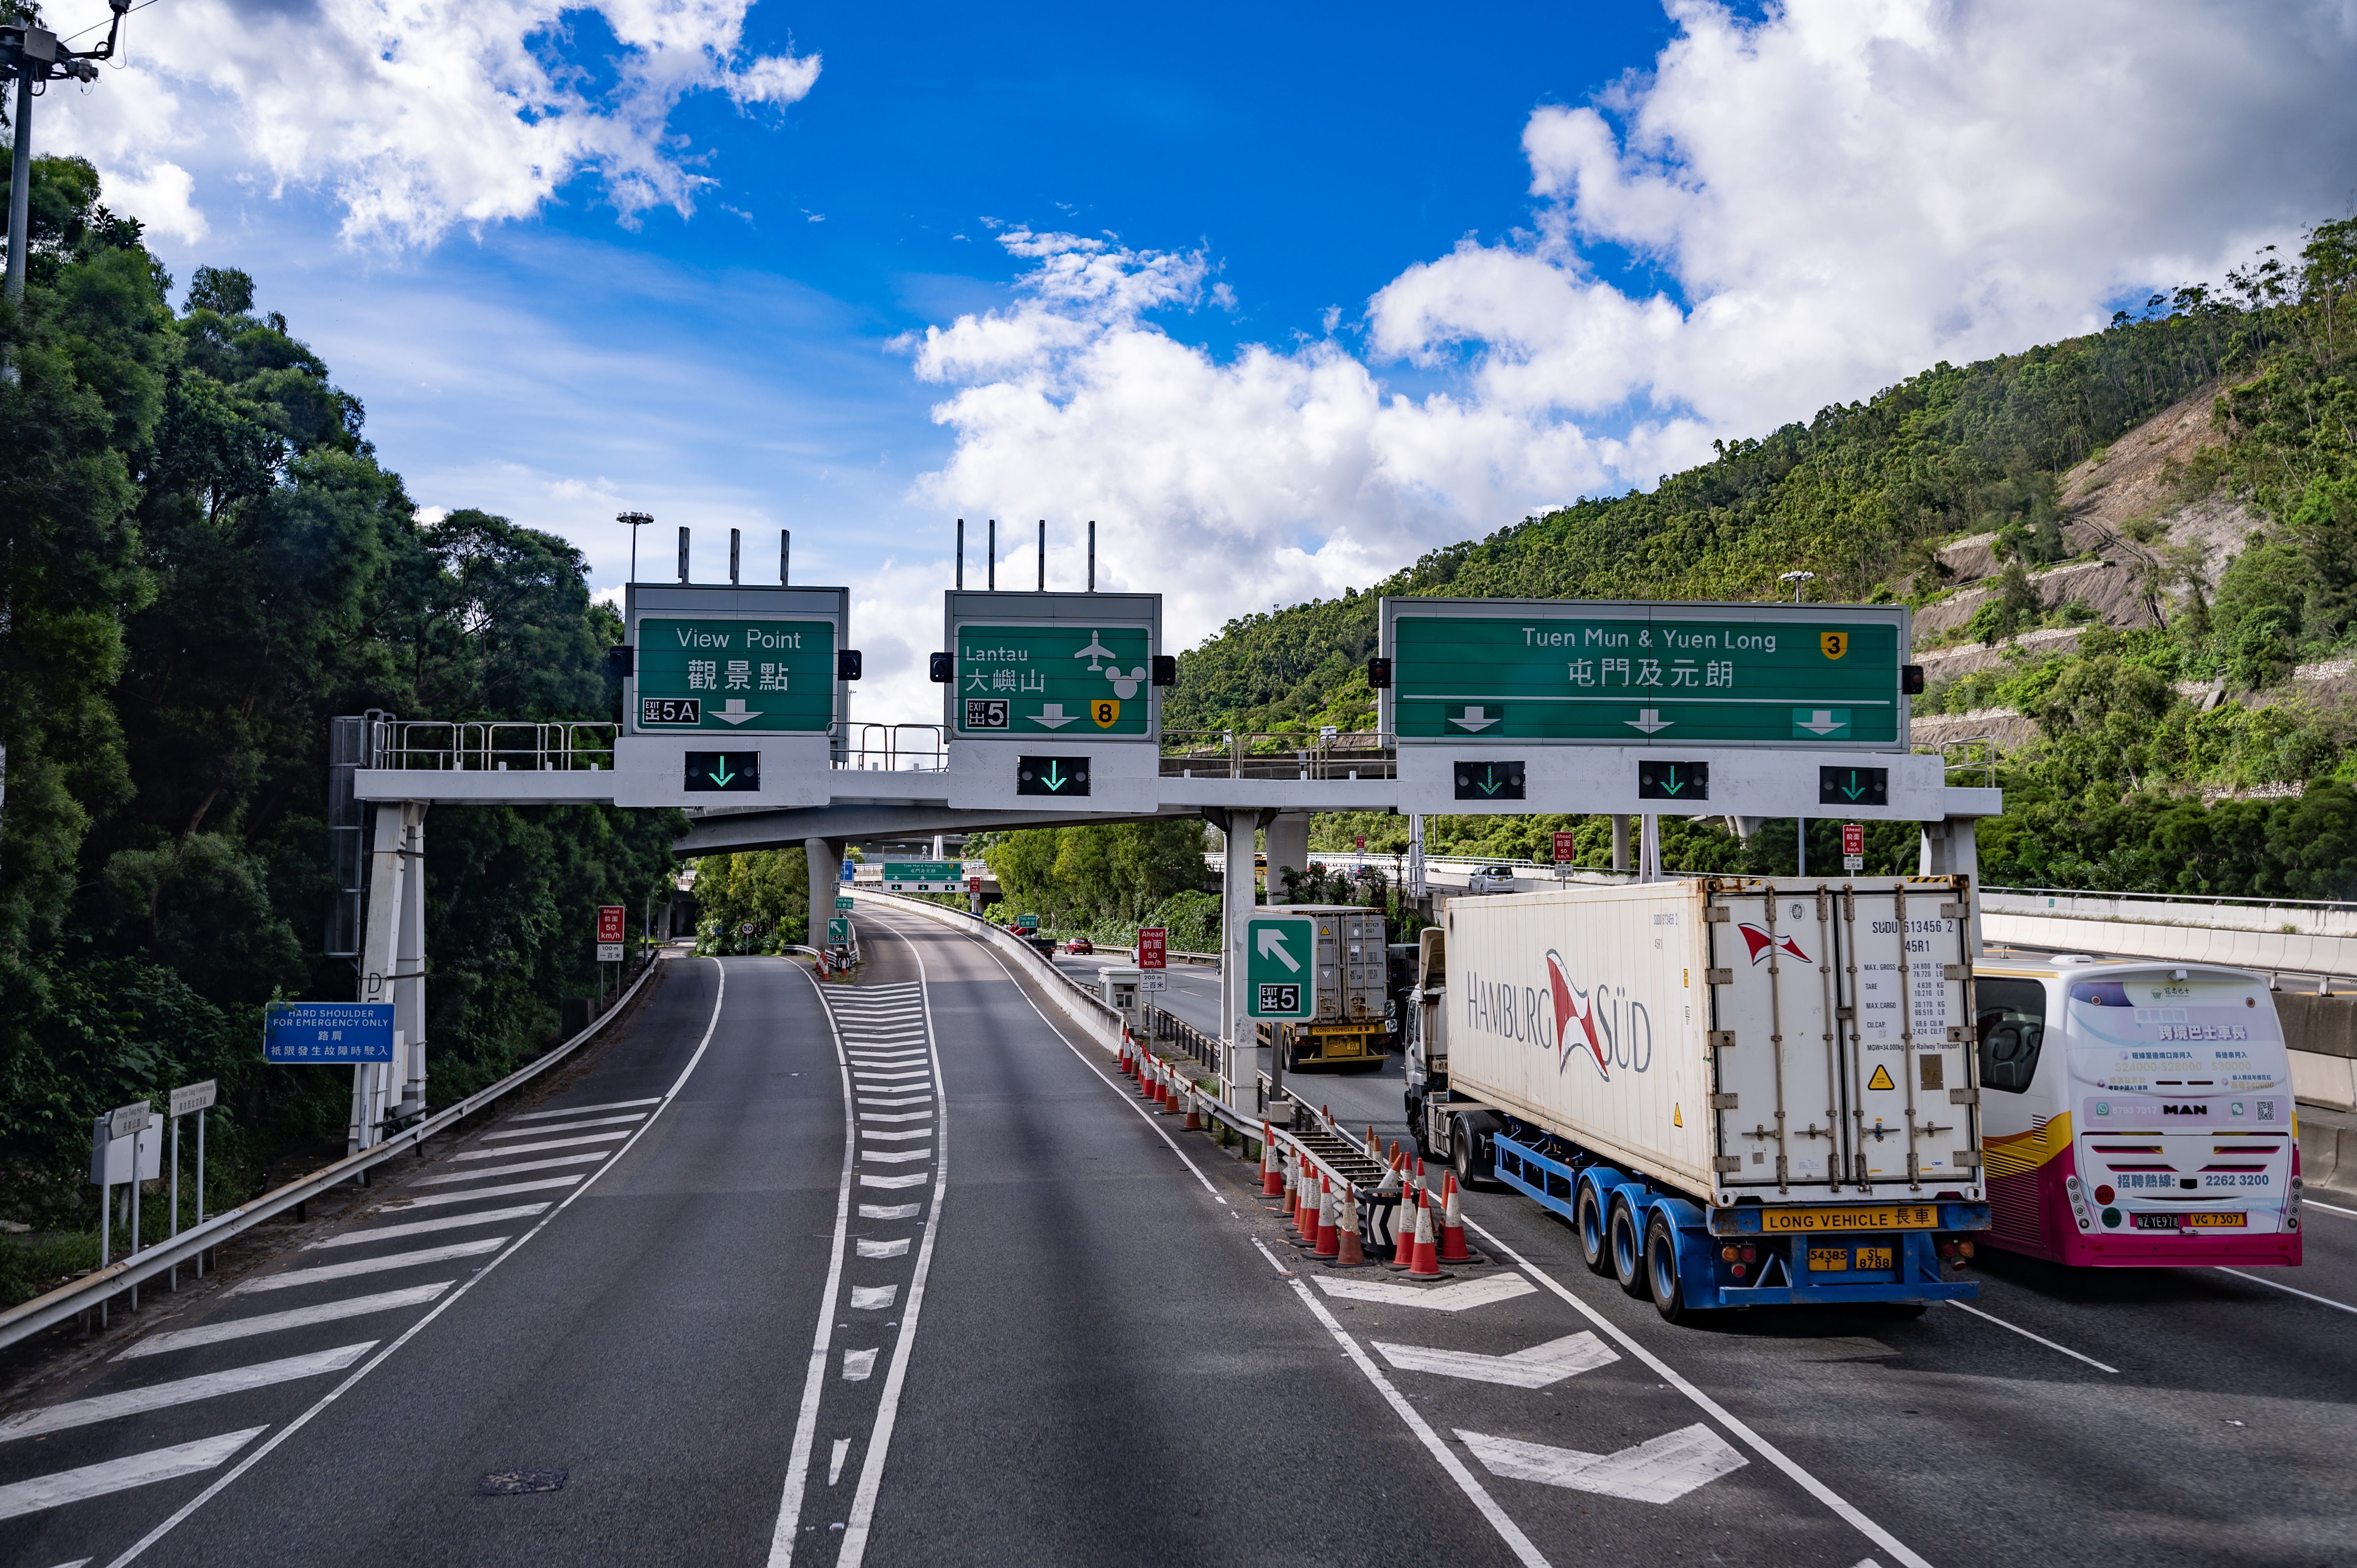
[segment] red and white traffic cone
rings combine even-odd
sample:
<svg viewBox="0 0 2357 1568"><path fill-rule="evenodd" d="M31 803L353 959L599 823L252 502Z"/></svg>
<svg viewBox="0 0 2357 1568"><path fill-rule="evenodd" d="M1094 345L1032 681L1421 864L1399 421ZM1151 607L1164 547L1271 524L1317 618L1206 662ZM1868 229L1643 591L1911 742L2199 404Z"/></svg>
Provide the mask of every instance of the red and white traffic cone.
<svg viewBox="0 0 2357 1568"><path fill-rule="evenodd" d="M1184 1098L1185 1122L1183 1130L1193 1131L1204 1131L1205 1123L1199 1098L1190 1080Z"/></svg>
<svg viewBox="0 0 2357 1568"><path fill-rule="evenodd" d="M1404 1186L1400 1203L1394 1216L1395 1251L1389 1266L1399 1269L1406 1269L1412 1266L1415 1217L1421 1210L1419 1196L1412 1186Z"/></svg>
<svg viewBox="0 0 2357 1568"><path fill-rule="evenodd" d="M1157 1058L1152 1067L1147 1097L1153 1103L1157 1112L1166 1108L1168 1091L1166 1069Z"/></svg>
<svg viewBox="0 0 2357 1568"><path fill-rule="evenodd" d="M1428 1205L1419 1204L1408 1276L1412 1279L1436 1279L1444 1277L1438 1266L1431 1208Z"/></svg>
<svg viewBox="0 0 2357 1568"><path fill-rule="evenodd" d="M1366 1136L1363 1147L1369 1159L1372 1160L1380 1157L1380 1145L1377 1140L1374 1130L1371 1123L1366 1130Z"/></svg>
<svg viewBox="0 0 2357 1568"><path fill-rule="evenodd" d="M1264 1197L1274 1197L1283 1196L1285 1189L1284 1177L1275 1145L1268 1124L1265 1120L1264 1126L1262 1167L1263 1191Z"/></svg>
<svg viewBox="0 0 2357 1568"><path fill-rule="evenodd" d="M1460 1191L1451 1170L1444 1176L1441 1221L1438 1239L1438 1260L1446 1262L1470 1262L1460 1208Z"/></svg>
<svg viewBox="0 0 2357 1568"><path fill-rule="evenodd" d="M1338 1207L1329 1178L1320 1176L1320 1198L1312 1256L1319 1260L1331 1260L1339 1255Z"/></svg>
<svg viewBox="0 0 2357 1568"><path fill-rule="evenodd" d="M1122 1035L1118 1060L1119 1069L1125 1074L1131 1072L1134 1059L1134 1043L1130 1030L1125 1026Z"/></svg>
<svg viewBox="0 0 2357 1568"><path fill-rule="evenodd" d="M1297 1184L1297 1208L1292 1219L1294 1228L1298 1235L1314 1238L1316 1220L1317 1193L1314 1170L1306 1156L1299 1161L1299 1178Z"/></svg>
<svg viewBox="0 0 2357 1568"><path fill-rule="evenodd" d="M1336 1267L1359 1267L1366 1263L1360 1230L1361 1220L1354 1187L1346 1183L1341 1197L1341 1208L1338 1230L1339 1252L1331 1262Z"/></svg>

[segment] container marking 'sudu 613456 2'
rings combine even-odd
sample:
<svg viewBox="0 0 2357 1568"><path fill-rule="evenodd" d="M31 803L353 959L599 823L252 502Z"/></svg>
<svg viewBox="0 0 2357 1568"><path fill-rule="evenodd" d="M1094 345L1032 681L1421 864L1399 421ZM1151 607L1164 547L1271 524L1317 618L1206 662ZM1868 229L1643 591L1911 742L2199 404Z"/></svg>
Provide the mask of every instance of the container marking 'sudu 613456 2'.
<svg viewBox="0 0 2357 1568"><path fill-rule="evenodd" d="M1702 878L1458 900L1423 939L1418 1014L1409 1068L1408 1117L1426 1146L1468 1176L1493 1176L1574 1219L1587 1260L1675 1318L1693 1309L1799 1302L1928 1301L1975 1294L1973 1283L1943 1278L1941 1260L1986 1223L1971 1004L1969 885L1962 876L1811 880Z"/></svg>

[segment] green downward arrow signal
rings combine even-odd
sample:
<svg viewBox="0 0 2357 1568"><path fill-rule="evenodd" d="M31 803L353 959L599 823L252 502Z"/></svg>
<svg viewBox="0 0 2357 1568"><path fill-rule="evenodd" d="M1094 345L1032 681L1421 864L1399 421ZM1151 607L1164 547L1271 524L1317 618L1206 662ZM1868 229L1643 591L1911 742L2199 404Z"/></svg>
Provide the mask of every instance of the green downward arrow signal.
<svg viewBox="0 0 2357 1568"><path fill-rule="evenodd" d="M1485 794L1494 795L1500 786L1495 779L1494 768L1485 769L1485 781L1479 786Z"/></svg>
<svg viewBox="0 0 2357 1568"><path fill-rule="evenodd" d="M1060 763L1051 762L1050 767L1041 779L1046 787L1052 791L1060 789L1068 778L1061 773Z"/></svg>
<svg viewBox="0 0 2357 1568"><path fill-rule="evenodd" d="M1858 784L1856 770L1850 772L1850 783L1842 790L1849 799L1856 800L1864 791L1864 788Z"/></svg>
<svg viewBox="0 0 2357 1568"><path fill-rule="evenodd" d="M737 775L735 772L726 770L725 753L719 760L718 767L709 774L716 784L724 787Z"/></svg>
<svg viewBox="0 0 2357 1568"><path fill-rule="evenodd" d="M1670 771L1669 779L1662 787L1665 792L1674 795L1682 791L1684 785L1678 782L1674 767Z"/></svg>

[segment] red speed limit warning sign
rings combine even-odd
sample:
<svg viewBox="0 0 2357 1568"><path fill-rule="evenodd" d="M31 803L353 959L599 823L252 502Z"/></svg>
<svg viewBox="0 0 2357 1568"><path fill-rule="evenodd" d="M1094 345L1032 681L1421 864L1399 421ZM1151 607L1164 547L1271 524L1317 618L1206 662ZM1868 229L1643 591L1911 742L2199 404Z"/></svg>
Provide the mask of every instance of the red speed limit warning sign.
<svg viewBox="0 0 2357 1568"><path fill-rule="evenodd" d="M597 921L597 940L601 943L618 943L625 940L626 908L621 906L605 906L598 908Z"/></svg>
<svg viewBox="0 0 2357 1568"><path fill-rule="evenodd" d="M1136 936L1136 955L1138 967L1142 969L1160 970L1167 967L1167 928L1139 928Z"/></svg>
<svg viewBox="0 0 2357 1568"><path fill-rule="evenodd" d="M1865 828L1861 823L1845 823L1842 828L1843 854L1846 856L1862 856L1864 853Z"/></svg>
<svg viewBox="0 0 2357 1568"><path fill-rule="evenodd" d="M1577 859L1576 835L1572 831L1555 830L1553 835L1552 860L1557 864L1569 864Z"/></svg>

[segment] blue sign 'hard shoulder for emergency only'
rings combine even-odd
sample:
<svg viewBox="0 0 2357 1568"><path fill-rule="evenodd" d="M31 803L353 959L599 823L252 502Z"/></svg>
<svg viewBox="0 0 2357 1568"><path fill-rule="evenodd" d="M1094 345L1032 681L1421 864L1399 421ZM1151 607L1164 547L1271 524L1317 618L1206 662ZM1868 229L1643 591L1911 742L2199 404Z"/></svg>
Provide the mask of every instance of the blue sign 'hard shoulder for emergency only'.
<svg viewBox="0 0 2357 1568"><path fill-rule="evenodd" d="M388 1004L331 1003L273 1003L265 1011L265 1059L271 1063L321 1064L393 1061L393 1004Z"/></svg>

